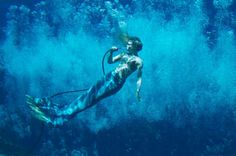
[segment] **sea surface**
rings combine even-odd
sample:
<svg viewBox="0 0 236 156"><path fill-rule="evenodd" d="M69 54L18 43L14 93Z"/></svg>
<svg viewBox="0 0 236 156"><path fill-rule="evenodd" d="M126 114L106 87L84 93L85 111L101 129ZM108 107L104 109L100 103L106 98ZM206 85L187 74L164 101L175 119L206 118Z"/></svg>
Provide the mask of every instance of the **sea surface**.
<svg viewBox="0 0 236 156"><path fill-rule="evenodd" d="M0 149L0 155L7 156L166 156L236 156L236 0L230 0L70 0L0 0L0 7ZM102 67L102 59L106 51L115 45L121 49L113 54L118 54L123 51L125 46L120 37L123 32L139 37L143 43L143 48L139 55L144 63L142 76L141 103L135 97L137 73L132 74L118 93L101 101L90 109L78 114L72 119L63 125L55 127L46 124L34 118L31 111L25 101L25 94L37 97L46 97L61 92L87 88L91 86L103 76ZM53 100L61 107L71 102L83 93L77 92L57 96ZM110 65L105 62L106 73L115 68L118 64Z"/></svg>

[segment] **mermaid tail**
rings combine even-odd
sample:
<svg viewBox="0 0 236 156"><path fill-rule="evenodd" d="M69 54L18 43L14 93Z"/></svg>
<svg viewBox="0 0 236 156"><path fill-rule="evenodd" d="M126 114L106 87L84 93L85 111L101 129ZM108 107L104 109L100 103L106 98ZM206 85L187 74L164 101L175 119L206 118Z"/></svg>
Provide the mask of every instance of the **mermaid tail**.
<svg viewBox="0 0 236 156"><path fill-rule="evenodd" d="M40 120L44 122L49 123L55 126L57 125L61 125L65 122L72 118L77 114L91 107L97 103L101 100L118 92L122 87L125 81L125 78L120 78L118 74L115 72L110 72L89 89L88 91L81 95L77 98L71 103L67 104L60 108L56 106L57 107L52 107L51 104L50 100L47 98L35 98L28 95L26 95L26 101L32 111L33 116Z"/></svg>

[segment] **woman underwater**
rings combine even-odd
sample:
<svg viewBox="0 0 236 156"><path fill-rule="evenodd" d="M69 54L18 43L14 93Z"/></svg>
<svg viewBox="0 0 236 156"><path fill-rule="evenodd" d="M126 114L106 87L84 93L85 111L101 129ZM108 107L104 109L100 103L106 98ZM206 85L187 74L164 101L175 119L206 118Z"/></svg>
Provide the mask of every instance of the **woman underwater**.
<svg viewBox="0 0 236 156"><path fill-rule="evenodd" d="M60 108L50 107L46 107L51 105L51 101L47 98L36 98L26 95L26 101L29 105L32 111L34 116L40 120L53 125L62 125L66 121L67 121L73 117L78 113L83 111L99 102L101 100L118 92L122 87L127 77L137 70L137 78L138 76L137 84L136 97L139 102L140 100L140 89L142 81L142 74L143 62L139 56L138 57L138 52L142 50L143 45L141 41L138 37L129 37L126 46L127 52L119 54L113 58L113 52L118 50L118 47L113 47L109 50L108 63L110 64L114 63L119 62L119 65L112 71L107 74L87 91L71 103Z"/></svg>

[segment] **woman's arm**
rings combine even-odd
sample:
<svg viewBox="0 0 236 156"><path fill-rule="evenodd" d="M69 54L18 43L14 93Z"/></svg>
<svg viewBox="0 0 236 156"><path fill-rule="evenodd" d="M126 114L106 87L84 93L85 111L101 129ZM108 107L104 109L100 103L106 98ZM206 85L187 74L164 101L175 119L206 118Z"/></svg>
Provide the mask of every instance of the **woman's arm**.
<svg viewBox="0 0 236 156"><path fill-rule="evenodd" d="M141 100L140 95L140 90L142 82L142 72L143 64L141 60L140 60L138 65L137 68L138 72L137 70L138 73L137 74L138 81L137 79L137 84L136 97L139 102L140 102L140 98Z"/></svg>
<svg viewBox="0 0 236 156"><path fill-rule="evenodd" d="M124 54L122 54L122 53L114 57L113 56L113 52L118 50L118 48L116 47L112 47L110 50L110 52L108 58L108 63L111 64L116 62L120 60Z"/></svg>

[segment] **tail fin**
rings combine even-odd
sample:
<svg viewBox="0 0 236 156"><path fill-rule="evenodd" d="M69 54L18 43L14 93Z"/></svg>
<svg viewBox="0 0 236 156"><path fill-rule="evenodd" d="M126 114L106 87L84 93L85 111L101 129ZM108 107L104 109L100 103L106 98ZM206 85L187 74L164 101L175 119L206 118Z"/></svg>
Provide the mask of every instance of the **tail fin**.
<svg viewBox="0 0 236 156"><path fill-rule="evenodd" d="M26 102L29 106L29 107L31 110L33 116L39 120L44 122L47 123L51 123L51 119L48 117L46 115L40 108L41 107L37 106L37 104L34 99L35 99L35 98L28 95L26 95Z"/></svg>
<svg viewBox="0 0 236 156"><path fill-rule="evenodd" d="M51 122L50 118L46 116L44 112L42 112L42 111L39 107L34 105L30 105L30 107L32 111L32 115L36 118L44 122L49 123Z"/></svg>

